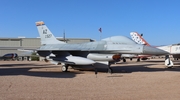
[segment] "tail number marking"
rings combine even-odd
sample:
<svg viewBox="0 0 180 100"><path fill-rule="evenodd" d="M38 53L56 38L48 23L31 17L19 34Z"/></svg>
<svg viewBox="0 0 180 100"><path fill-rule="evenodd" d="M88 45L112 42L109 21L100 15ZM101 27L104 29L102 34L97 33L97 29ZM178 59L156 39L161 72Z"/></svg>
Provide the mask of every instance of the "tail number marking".
<svg viewBox="0 0 180 100"><path fill-rule="evenodd" d="M52 36L52 34L47 34L47 29L44 29L43 32L44 35L45 33L45 38L51 38Z"/></svg>
<svg viewBox="0 0 180 100"><path fill-rule="evenodd" d="M43 34L47 34L47 29L44 29L43 32Z"/></svg>
<svg viewBox="0 0 180 100"><path fill-rule="evenodd" d="M48 34L44 36L46 37L44 38L51 38L52 34Z"/></svg>

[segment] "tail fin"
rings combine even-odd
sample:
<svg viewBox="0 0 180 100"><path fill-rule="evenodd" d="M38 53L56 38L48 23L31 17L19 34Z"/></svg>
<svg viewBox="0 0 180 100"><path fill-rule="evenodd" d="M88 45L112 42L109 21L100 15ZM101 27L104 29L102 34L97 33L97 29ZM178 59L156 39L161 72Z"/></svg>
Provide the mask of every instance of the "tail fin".
<svg viewBox="0 0 180 100"><path fill-rule="evenodd" d="M65 44L65 42L60 42L62 41L57 40L48 28L43 21L38 21L40 22L36 22L36 24L41 40L41 45L48 44Z"/></svg>
<svg viewBox="0 0 180 100"><path fill-rule="evenodd" d="M130 33L132 40L133 40L137 43L139 44L143 44L149 46L151 45L141 36L141 35L136 32L132 32Z"/></svg>

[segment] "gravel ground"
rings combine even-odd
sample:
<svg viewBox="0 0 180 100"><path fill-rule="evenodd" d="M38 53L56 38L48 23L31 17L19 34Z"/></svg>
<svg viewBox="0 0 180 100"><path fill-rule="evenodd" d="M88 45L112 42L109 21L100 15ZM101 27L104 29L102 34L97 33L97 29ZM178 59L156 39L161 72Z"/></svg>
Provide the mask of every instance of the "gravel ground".
<svg viewBox="0 0 180 100"><path fill-rule="evenodd" d="M106 69L100 69L96 77L93 71L82 71L71 69L66 73L61 71L60 66L47 63L43 62L31 62L23 61L25 62L15 61L0 61L0 100L179 100L180 96L180 62L175 61L175 67L171 69L164 68L164 64L163 59L155 59L157 60L151 59L153 60L138 62L133 61L129 61L125 63L120 63L112 66L114 73L110 74L106 73Z"/></svg>

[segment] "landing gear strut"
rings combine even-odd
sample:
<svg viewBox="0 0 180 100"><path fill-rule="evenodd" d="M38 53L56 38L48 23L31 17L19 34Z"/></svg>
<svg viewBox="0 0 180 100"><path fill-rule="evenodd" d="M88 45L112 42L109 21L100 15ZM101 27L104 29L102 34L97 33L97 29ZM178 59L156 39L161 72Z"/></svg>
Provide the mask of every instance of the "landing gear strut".
<svg viewBox="0 0 180 100"><path fill-rule="evenodd" d="M174 64L173 63L170 59L169 55L166 55L165 58L165 64L167 68L172 68Z"/></svg>
<svg viewBox="0 0 180 100"><path fill-rule="evenodd" d="M112 68L110 67L112 63L113 62L109 62L108 65L108 73L112 74L113 72Z"/></svg>
<svg viewBox="0 0 180 100"><path fill-rule="evenodd" d="M95 67L94 71L95 69L95 75L99 74L98 73L98 71Z"/></svg>
<svg viewBox="0 0 180 100"><path fill-rule="evenodd" d="M113 72L112 68L109 67L108 69L108 73L112 74Z"/></svg>

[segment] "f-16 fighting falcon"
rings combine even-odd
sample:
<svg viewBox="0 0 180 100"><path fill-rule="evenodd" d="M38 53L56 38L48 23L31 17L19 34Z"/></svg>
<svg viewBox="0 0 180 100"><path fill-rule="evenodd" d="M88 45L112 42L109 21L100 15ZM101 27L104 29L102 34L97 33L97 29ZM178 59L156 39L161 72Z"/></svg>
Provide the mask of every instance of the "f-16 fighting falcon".
<svg viewBox="0 0 180 100"><path fill-rule="evenodd" d="M178 47L179 49L180 47L179 44L174 44L172 45L160 46L156 46L156 48L166 51L170 54L173 55L174 58L180 58L180 49L178 51ZM132 40L134 40L136 43L145 45L148 46L152 46L142 37L142 33L141 35L136 32L132 32L130 33ZM172 64L174 63L170 60L169 55L165 55L165 64L167 68L172 68L174 64ZM145 57L150 56L152 55L137 55L140 57Z"/></svg>
<svg viewBox="0 0 180 100"><path fill-rule="evenodd" d="M121 38L117 38L124 41L121 43L114 43L113 40L111 41L104 39L100 41L94 42L82 43L74 44L70 44L57 40L42 20L38 22L36 22L36 24L41 40L41 44L40 48L36 50L39 55L46 58L48 60L55 64L61 64L62 66L62 71L65 72L68 70L68 66L70 66L73 68L77 67L81 67L82 68L86 66L90 66L95 69L96 73L97 72L97 68L101 66L105 68L107 68L109 73L112 73L112 69L110 67L111 64L120 60L121 56L121 54L142 54L159 55L163 55L168 54L167 52L156 48L143 45L139 44L134 44L134 41L126 37L121 36Z"/></svg>

